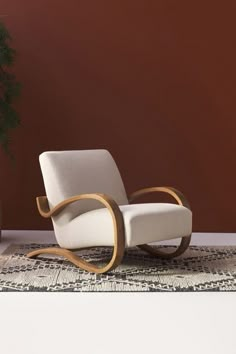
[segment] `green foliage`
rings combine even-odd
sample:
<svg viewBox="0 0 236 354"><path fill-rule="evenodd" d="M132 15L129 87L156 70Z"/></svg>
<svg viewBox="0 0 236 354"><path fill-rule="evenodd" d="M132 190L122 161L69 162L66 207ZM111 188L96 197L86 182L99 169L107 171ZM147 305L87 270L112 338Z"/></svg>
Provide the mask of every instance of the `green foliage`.
<svg viewBox="0 0 236 354"><path fill-rule="evenodd" d="M15 58L16 53L14 49L9 46L11 38L4 24L0 22L0 144L6 153L10 156L12 156L9 147L10 140L9 136L10 130L19 127L20 121L18 114L13 106L13 102L16 97L19 96L20 90L20 86L11 70L11 66L13 65Z"/></svg>

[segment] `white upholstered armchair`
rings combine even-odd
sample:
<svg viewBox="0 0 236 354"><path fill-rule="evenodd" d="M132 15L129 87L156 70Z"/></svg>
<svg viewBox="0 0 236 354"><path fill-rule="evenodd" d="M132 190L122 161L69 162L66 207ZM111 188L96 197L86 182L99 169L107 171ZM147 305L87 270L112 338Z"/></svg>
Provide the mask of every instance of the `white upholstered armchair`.
<svg viewBox="0 0 236 354"><path fill-rule="evenodd" d="M119 171L113 158L107 150L80 150L78 151L55 151L45 152L40 155L40 163L46 192L46 196L38 197L37 202L38 210L43 217L52 219L56 238L60 247L52 247L33 251L28 254L29 257L34 257L40 254L49 253L63 256L77 266L88 271L99 273L103 273L111 270L118 266L122 260L125 248L136 246L158 257L169 258L181 255L189 246L192 230L192 214L188 203L182 194L174 188L164 187L145 188L136 192L128 199ZM95 247L98 246L113 246L112 258L106 266L99 267L84 260L72 251L84 248ZM129 204L142 195L151 192L164 192L170 194L178 204L162 203ZM173 253L165 253L149 244L154 242L182 237L180 245Z"/></svg>

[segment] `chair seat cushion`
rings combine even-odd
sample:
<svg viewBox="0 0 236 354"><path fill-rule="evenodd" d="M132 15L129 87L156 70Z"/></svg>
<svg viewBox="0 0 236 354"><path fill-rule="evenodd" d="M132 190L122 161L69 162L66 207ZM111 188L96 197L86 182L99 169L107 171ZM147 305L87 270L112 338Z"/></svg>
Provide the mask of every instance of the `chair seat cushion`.
<svg viewBox="0 0 236 354"><path fill-rule="evenodd" d="M123 215L125 230L126 247L130 247L142 244L182 237L191 235L192 229L192 212L185 207L179 205L166 203L147 203L143 204L135 204L119 206ZM67 225L57 228L57 240L60 246L71 249L96 246L114 246L114 235L112 218L110 213L106 208L102 208L87 212L71 220Z"/></svg>

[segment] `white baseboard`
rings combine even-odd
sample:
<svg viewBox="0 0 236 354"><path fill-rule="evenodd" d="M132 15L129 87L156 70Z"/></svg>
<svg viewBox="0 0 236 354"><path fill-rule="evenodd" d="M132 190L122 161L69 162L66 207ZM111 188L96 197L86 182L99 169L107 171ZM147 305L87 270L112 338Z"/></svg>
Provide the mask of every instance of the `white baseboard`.
<svg viewBox="0 0 236 354"><path fill-rule="evenodd" d="M9 243L7 244L14 243L20 243L27 242L25 243L33 242L38 243L36 242L47 243L57 243L53 231L37 230L2 230L2 244ZM192 235L191 245L236 245L236 233L214 233L194 232ZM174 245L179 243L179 239L174 239L176 240L164 241L163 240L162 244L172 244Z"/></svg>
<svg viewBox="0 0 236 354"><path fill-rule="evenodd" d="M191 245L207 245L211 246L218 245L218 246L223 245L236 245L236 233L214 233L194 232L192 235L191 241ZM176 240L165 241L162 243L167 244L173 244L175 245L179 243L179 239L174 239Z"/></svg>

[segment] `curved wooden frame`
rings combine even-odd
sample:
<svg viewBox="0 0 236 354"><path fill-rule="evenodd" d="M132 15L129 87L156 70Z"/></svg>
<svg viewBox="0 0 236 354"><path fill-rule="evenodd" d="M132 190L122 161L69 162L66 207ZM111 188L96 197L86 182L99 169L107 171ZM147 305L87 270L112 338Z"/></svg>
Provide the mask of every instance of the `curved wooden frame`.
<svg viewBox="0 0 236 354"><path fill-rule="evenodd" d="M156 192L163 192L169 194L176 200L178 204L184 206L189 209L191 210L189 204L187 200L181 192L176 189L172 187L151 187L149 188L145 188L137 191L130 195L129 202L132 202L137 198L146 194ZM177 249L174 252L170 253L166 253L159 250L147 244L137 246L141 249L155 256L157 256L164 259L170 259L174 257L178 256L184 253L189 246L191 239L191 235L187 235L184 237L182 237L181 242Z"/></svg>
<svg viewBox="0 0 236 354"><path fill-rule="evenodd" d="M100 194L96 193L94 194L84 194L75 196L67 199L60 203L51 210L50 210L47 198L46 196L37 197L36 199L39 212L44 218L49 218L58 215L68 205L77 201L87 199L93 199L98 201L102 203L109 211L112 217L114 229L114 245L112 257L108 264L105 266L100 268L84 260L80 257L69 250L64 248L49 248L39 249L31 252L26 255L29 257L34 257L41 254L53 254L65 257L75 265L87 271L91 272L100 273L104 273L109 271L117 267L121 262L124 254L125 246L125 242L124 223L122 214L116 202L111 198L104 194Z"/></svg>

